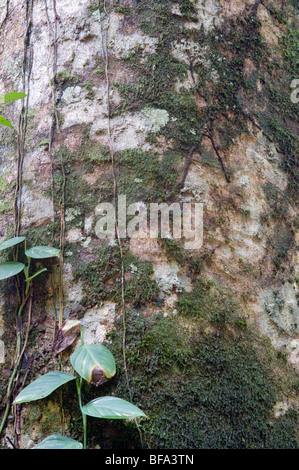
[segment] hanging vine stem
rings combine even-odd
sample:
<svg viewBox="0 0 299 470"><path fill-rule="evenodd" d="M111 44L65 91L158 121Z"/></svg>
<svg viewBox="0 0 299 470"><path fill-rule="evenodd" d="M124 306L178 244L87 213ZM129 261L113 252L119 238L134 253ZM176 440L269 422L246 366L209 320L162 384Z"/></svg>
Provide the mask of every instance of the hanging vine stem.
<svg viewBox="0 0 299 470"><path fill-rule="evenodd" d="M109 63L107 37L110 25L109 12L107 11L106 0L99 0L98 6L100 30L101 48L102 55L105 63L106 97L107 101L107 131L112 168L113 178L113 190L114 208L115 230L120 253L121 265L121 311L123 330L123 364L126 381L130 398L132 401L132 396L127 366L126 351L126 333L127 329L126 322L125 286L125 279L124 258L117 217L117 190L116 169L114 148L114 144L111 126L111 113L110 90ZM143 447L143 440L140 427L136 419L134 419L138 431L141 443ZM107 19L106 27L104 27L101 11L102 6L103 12Z"/></svg>
<svg viewBox="0 0 299 470"><path fill-rule="evenodd" d="M32 23L33 0L29 2L27 0L27 7L26 16L27 24L24 39L23 72L23 92L27 94L25 104L23 103L19 118L18 131L18 150L17 173L17 181L14 202L14 234L16 237L20 235L21 212L21 203L22 181L24 155L28 113L29 98L30 92L29 85L32 67L33 57L33 50L29 43L30 41L30 34ZM27 56L28 52L29 47L29 61ZM26 69L27 71L27 79L26 76Z"/></svg>
<svg viewBox="0 0 299 470"><path fill-rule="evenodd" d="M187 156L185 160L184 167L183 175L179 184L178 190L183 189L183 188L185 184L186 178L188 174L188 172L193 156L195 152L196 148L195 146L192 146L189 151Z"/></svg>
<svg viewBox="0 0 299 470"><path fill-rule="evenodd" d="M23 294L23 300L18 310L17 319L17 343L15 357L12 374L11 374L7 388L6 395L6 405L3 417L1 422L0 429L0 436L5 426L11 405L14 386L15 380L17 380L18 373L22 358L25 352L27 346L30 328L31 322L32 301L33 293L32 288L28 295L24 297L24 291ZM25 338L22 347L21 340L21 326L22 312L27 303L27 302L30 297L28 316L27 327Z"/></svg>
<svg viewBox="0 0 299 470"><path fill-rule="evenodd" d="M25 303L26 304L29 297L28 315L27 326L25 336L22 349L19 354L17 360L17 368L19 369L20 362L25 354L25 352L28 342L31 324L32 312L33 292L33 288L31 287ZM14 425L14 433L16 437L17 446L18 448L18 437L21 433L20 428L20 421L21 405L14 405L14 414L15 418ZM27 372L21 388L25 385L26 378L28 373L28 366L27 368Z"/></svg>
<svg viewBox="0 0 299 470"><path fill-rule="evenodd" d="M49 151L52 161L52 200L54 197L54 190L53 186L54 182L53 175L53 162L52 151L55 129L58 137L58 141L60 158L60 164L62 176L61 197L59 202L60 208L60 239L59 243L60 249L59 288L59 328L63 321L64 304L63 295L63 258L65 238L65 199L66 177L63 158L61 134L58 111L56 104L56 95L55 84L57 72L57 61L58 39L58 25L57 21L60 19L57 13L56 0L52 0L52 4L54 15L54 26L52 30L47 5L47 0L45 0L46 13L49 31L49 46L53 45L53 75L52 80L49 74L49 84L51 89L52 103L52 120L50 134ZM51 31L53 37L51 37Z"/></svg>
<svg viewBox="0 0 299 470"><path fill-rule="evenodd" d="M55 119L53 111L52 114L49 132L49 154L51 165L51 199L53 208L52 231L52 241L54 244L55 238L55 223L54 200L54 162L52 150L54 135L55 123ZM52 110L54 109L55 99L54 85L53 82L54 79L51 79L49 68L50 66L51 46L53 43L51 32L52 32L48 9L47 0L44 0L45 9L48 29L48 48L47 71L49 87L51 91L51 96ZM53 341L55 340L56 328L57 311L56 300L56 288L53 276L52 277L53 299L54 316ZM53 75L56 74L56 67L53 63Z"/></svg>
<svg viewBox="0 0 299 470"><path fill-rule="evenodd" d="M109 64L107 42L107 34L104 30L101 14L101 1L99 1L100 27L100 35L101 39L102 53L105 63L106 92L107 104L107 126L108 138L112 167L114 188L113 189L114 206L115 226L116 234L120 252L121 262L121 305L124 331L123 342L123 353L124 367L127 384L129 386L128 372L127 370L125 346L126 321L125 310L125 297L124 274L124 270L123 253L116 213L117 191L116 171L115 164L115 159L113 138L111 130L111 114L110 91ZM109 16L106 7L106 3L105 0L103 2L103 9L108 21L106 31L109 29Z"/></svg>
<svg viewBox="0 0 299 470"><path fill-rule="evenodd" d="M56 131L58 136L60 159L60 163L62 176L61 197L59 204L60 204L60 257L59 280L59 328L63 321L64 306L63 291L63 267L64 259L63 259L65 239L65 199L66 177L63 158L61 134L58 111L56 105L56 96L55 83L57 71L57 49L58 47L57 42L58 38L57 33L57 21L60 19L57 13L56 0L52 0L54 15L54 24L53 53L54 54L53 61L53 75L52 94L53 114L54 112Z"/></svg>
<svg viewBox="0 0 299 470"><path fill-rule="evenodd" d="M203 134L203 136L208 138L211 142L213 148L217 156L219 161L227 183L230 183L230 178L228 173L226 169L222 158L215 143L214 139L211 132L209 131L207 131L207 132Z"/></svg>
<svg viewBox="0 0 299 470"><path fill-rule="evenodd" d="M28 112L30 93L30 82L33 60L33 49L30 43L30 38L32 23L34 0L26 0L26 30L23 38L24 46L22 69L23 92L27 95L19 116L17 146L18 150L17 167L17 181L14 200L14 236L16 237L20 236L21 220L22 198L23 168L25 149L25 145L27 129ZM21 304L22 309L25 307L27 300L23 306L24 294L23 292L21 301L21 297L20 290L21 289L19 277L18 275L16 278L16 287L19 305ZM22 331L21 330L22 322L20 310L17 316L17 344L21 342ZM18 259L19 246L17 246L14 253L14 260ZM28 48L29 50L29 57L28 54Z"/></svg>
<svg viewBox="0 0 299 470"><path fill-rule="evenodd" d="M49 154L51 159L52 173L51 190L52 188L52 202L54 208L54 174L53 151L53 145L55 130L58 136L58 140L62 178L61 197L59 204L60 206L60 237L59 244L60 248L59 269L59 307L58 326L61 327L63 320L64 307L63 284L63 259L65 236L65 199L66 177L63 158L61 134L59 122L59 117L56 104L56 94L55 83L57 72L58 35L57 20L61 21L57 13L56 0L52 0L52 5L54 16L54 27L52 28L49 15L47 0L44 0L49 36L49 52L47 72L48 72L49 86L51 91L52 109L52 117L50 129L49 148ZM62 392L60 389L60 402L61 426L62 434L64 434L65 426L65 419L62 396ZM51 46L53 46L53 50L52 71L53 77L50 76L49 67L51 50ZM61 354L58 357L60 371L62 369ZM53 225L53 238L54 236L54 223ZM55 335L55 327L54 329L54 337Z"/></svg>
<svg viewBox="0 0 299 470"><path fill-rule="evenodd" d="M47 2L47 0L44 0L45 9L48 29L48 47L49 51L48 54L47 67L47 71L49 87L51 91L51 97L52 109L54 109L55 97L55 93L53 83L54 77L52 80L50 75L49 68L51 52L51 46L53 43L53 41L51 33L52 31ZM49 139L49 154L51 162L51 197L53 208L54 208L54 164L52 150L54 135L55 124L55 120L54 113L52 113L51 124L50 122ZM54 241L55 237L54 228L54 224L55 220L54 209L53 211L53 223L52 240ZM56 74L56 67L53 63L53 75Z"/></svg>
<svg viewBox="0 0 299 470"><path fill-rule="evenodd" d="M65 233L65 199L66 177L63 158L61 135L58 112L56 105L56 96L55 83L57 72L57 39L57 20L59 19L56 8L56 0L52 0L52 3L54 15L54 28L51 27L47 2L47 0L44 1L49 34L49 57L50 55L51 46L53 46L53 67L52 71L53 77L50 77L49 66L48 67L48 73L49 85L51 90L52 108L52 117L50 129L49 150L49 154L51 159L52 173L52 180L51 184L52 188L52 201L54 207L54 191L53 146L54 136L56 128L59 143L60 163L62 176L61 197L59 204L60 206L60 239L59 243L60 247L59 287L59 314L58 323L60 328L63 321L64 304L63 295L63 257ZM48 63L50 62L50 58L48 58Z"/></svg>
<svg viewBox="0 0 299 470"><path fill-rule="evenodd" d="M208 128L202 135L202 137L207 137L211 142L213 148L216 154L220 164L227 183L230 183L230 178L226 168L225 167L223 160L216 145L212 134L212 130ZM199 98L201 98L205 99L204 95L200 93L200 91L195 78L193 64L194 66L194 58L189 57L189 68L191 76L195 89L195 91Z"/></svg>
<svg viewBox="0 0 299 470"><path fill-rule="evenodd" d="M28 109L29 98L30 92L29 85L32 67L33 51L30 45L30 35L32 23L33 0L27 0L26 5L26 28L23 41L24 41L23 66L22 67L23 92L27 95L25 104L23 103L19 117L17 143L18 148L17 155L17 177L16 188L14 198L14 236L19 236L21 224L21 211L22 203L21 199L22 191L22 179L25 145L27 127ZM20 285L20 280L18 275L16 278L17 309L16 318L16 348L14 361L11 375L8 384L6 394L6 405L3 417L0 426L0 434L3 432L11 405L13 392L19 376L21 362L27 346L31 322L32 296L32 291ZM22 313L27 304L29 298L30 300L26 335L22 343ZM14 260L18 259L18 247L14 253ZM5 6L9 7L9 1ZM16 410L14 408L14 416ZM29 50L29 58L28 55L28 48Z"/></svg>

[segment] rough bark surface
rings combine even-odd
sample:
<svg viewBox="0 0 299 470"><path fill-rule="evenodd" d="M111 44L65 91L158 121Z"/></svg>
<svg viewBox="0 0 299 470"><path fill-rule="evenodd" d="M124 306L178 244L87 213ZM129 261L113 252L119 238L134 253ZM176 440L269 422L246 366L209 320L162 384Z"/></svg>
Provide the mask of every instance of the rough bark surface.
<svg viewBox="0 0 299 470"><path fill-rule="evenodd" d="M74 343L58 358L52 349L60 322L67 318L80 319L86 343L105 343L115 355L118 366L116 378L102 386L103 393L127 398L143 409L150 418L141 422L142 445L135 422L116 424L90 420L89 447L125 448L297 448L299 347L298 330L298 180L298 104L292 97L291 81L298 78L298 10L296 1L214 0L76 0L0 0L0 94L18 90L28 94L25 100L1 106L1 113L14 124L14 130L0 127L0 242L18 234L27 236L27 246L50 245L62 249L63 257L42 262L48 271L35 280L29 341L12 395L41 374L61 367L69 373L69 354L80 342ZM185 240L141 238L101 240L97 235L100 202L115 203L119 195L126 195L128 204L201 202L204 208L203 247L186 251ZM62 390L63 407L58 393L45 400L11 410L1 441L3 447L29 448L55 431L82 440L81 418L76 410L75 388L71 382ZM17 284L12 280L0 281L0 398L4 410L6 389L14 360ZM98 396L101 390L86 386L85 399ZM11 258L12 252L2 251L1 262ZM27 315L24 311L23 332L27 326Z"/></svg>

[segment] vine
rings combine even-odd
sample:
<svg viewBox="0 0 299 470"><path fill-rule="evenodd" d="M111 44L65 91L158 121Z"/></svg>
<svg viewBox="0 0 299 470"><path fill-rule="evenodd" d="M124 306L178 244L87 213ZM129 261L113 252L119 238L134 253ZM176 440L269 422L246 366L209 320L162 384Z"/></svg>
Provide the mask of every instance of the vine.
<svg viewBox="0 0 299 470"><path fill-rule="evenodd" d="M30 45L30 37L32 22L33 0L31 0L26 3L26 29L23 41L24 41L24 48L22 69L23 73L23 90L27 95L26 101L25 105L23 104L19 118L18 133L18 139L17 146L18 150L17 169L17 182L14 201L14 233L15 237L19 236L21 221L21 203L22 183L22 179L26 134L27 128L28 108L30 91L29 84L31 74L33 58L33 49ZM30 49L28 58L28 48ZM27 72L27 79L26 76L26 70Z"/></svg>
<svg viewBox="0 0 299 470"><path fill-rule="evenodd" d="M30 37L32 24L33 4L34 0L28 0L26 3L26 28L23 40L24 45L22 69L22 85L24 94L26 94L25 104L23 103L19 117L17 141L17 179L14 200L14 236L18 238L20 234L21 222L22 194L22 181L26 134L27 130L28 108L30 93L30 89L29 85L32 68L33 56L33 49L30 43ZM31 317L32 299L33 293L32 289L24 295L20 281L19 276L17 276L15 281L18 303L16 319L17 345L13 371L7 389L7 402L3 420L2 418L0 433L2 431L6 422L10 406L10 398L18 383L20 370L19 366L24 355L28 340L29 329L31 324ZM18 418L20 411L20 406L13 406L15 446L18 447L18 437L20 433L19 419ZM26 335L22 346L22 319L21 314L29 299L30 300ZM14 260L18 259L18 245L14 253ZM8 17L9 9L9 1L7 4L6 18ZM25 385L26 374L21 387Z"/></svg>
<svg viewBox="0 0 299 470"><path fill-rule="evenodd" d="M104 60L106 87L107 109L107 129L109 146L112 169L113 177L113 190L114 208L115 230L118 245L120 253L121 271L121 307L120 305L123 331L122 345L123 353L123 364L126 382L130 398L132 401L132 396L127 366L126 351L126 332L127 328L126 321L125 285L125 278L124 255L120 236L116 209L117 199L117 188L116 169L114 147L113 135L111 127L111 113L110 90L109 67L109 63L107 37L110 25L109 13L107 9L106 0L99 0L98 6L100 31L101 53ZM135 418L135 422L140 438L141 444L143 447L143 440L140 426ZM104 27L102 14L106 16L107 20L106 27Z"/></svg>
<svg viewBox="0 0 299 470"><path fill-rule="evenodd" d="M52 0L52 6L54 17L54 25L52 29L48 9L47 0L44 0L49 36L49 47L48 70L49 85L51 90L52 106L52 116L50 129L49 146L49 153L52 165L52 180L51 184L52 188L52 202L54 208L54 179L53 146L55 131L56 131L58 138L58 143L60 159L60 164L62 176L61 195L59 202L60 212L60 225L59 246L60 250L59 267L59 283L58 288L59 304L58 327L61 328L63 321L64 308L63 285L63 258L65 238L65 200L66 178L63 157L61 134L57 104L56 88L55 87L57 72L58 37L58 21L61 21L57 13L56 0ZM64 433L65 421L64 411L61 390L60 392L60 404L61 422L62 434ZM50 76L49 68L51 45L53 46L52 69L52 79ZM62 369L61 355L58 355L59 367L61 371ZM56 328L54 328L54 337L55 335ZM54 223L53 225L53 232L54 230Z"/></svg>
<svg viewBox="0 0 299 470"><path fill-rule="evenodd" d="M30 38L32 22L33 4L33 0L26 1L26 29L23 38L24 48L23 52L22 73L22 81L23 95L25 99L25 104L23 103L19 117L17 139L17 179L13 205L14 209L14 237L18 238L20 234L21 222L22 194L22 181L28 113L28 106L30 93L30 89L29 85L32 67L33 55L33 50L30 44ZM16 351L14 360L12 373L9 380L6 393L6 405L0 428L0 435L6 423L11 404L11 398L18 383L20 370L21 361L25 355L31 323L31 317L33 290L28 284L25 291L21 285L19 276L15 276L15 287L17 298L16 325ZM18 437L20 433L19 418L20 406L13 406L15 443L14 447L18 448ZM29 305L27 327L24 340L22 342L22 313L29 299ZM0 28L2 28L9 15L9 1L7 0L6 5L6 14ZM14 263L18 258L18 245L14 250ZM21 388L24 386L27 376L26 372Z"/></svg>
<svg viewBox="0 0 299 470"><path fill-rule="evenodd" d="M55 132L57 133L60 159L60 164L62 176L61 195L59 202L60 210L60 231L59 242L61 253L60 259L59 280L59 328L63 321L63 313L64 309L63 302L63 257L65 234L65 200L66 178L63 157L61 134L57 104L56 90L55 86L57 73L58 30L58 22L60 19L57 13L56 4L56 0L52 0L52 5L54 16L54 25L52 29L48 9L47 0L44 0L47 21L49 33L49 47L53 46L52 69L52 77L51 79L48 66L49 85L51 90L52 106L52 118L50 130L49 151L52 163L52 200L54 206L54 196L53 155L53 144Z"/></svg>

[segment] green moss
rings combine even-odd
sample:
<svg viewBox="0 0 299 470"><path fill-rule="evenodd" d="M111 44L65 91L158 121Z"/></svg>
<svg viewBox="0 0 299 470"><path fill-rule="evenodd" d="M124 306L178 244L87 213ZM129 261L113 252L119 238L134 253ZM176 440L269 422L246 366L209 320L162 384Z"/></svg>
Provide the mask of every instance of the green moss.
<svg viewBox="0 0 299 470"><path fill-rule="evenodd" d="M12 196L8 196L8 191L14 189L14 183L13 185L9 185L5 177L6 176L0 175L0 214L7 214L11 212L12 210L13 202L13 198Z"/></svg>
<svg viewBox="0 0 299 470"><path fill-rule="evenodd" d="M7 214L11 213L13 201L12 200L10 201L5 200L0 206L0 214Z"/></svg>
<svg viewBox="0 0 299 470"><path fill-rule="evenodd" d="M49 433L61 432L61 418L59 412L59 408L56 409L58 410L49 411L44 413L43 420L41 423L40 432L41 430L41 435L46 436L51 434Z"/></svg>
<svg viewBox="0 0 299 470"><path fill-rule="evenodd" d="M178 0L174 3L177 3L179 7L180 11L185 18L190 20L197 21L197 12L194 4L195 4L194 0Z"/></svg>
<svg viewBox="0 0 299 470"><path fill-rule="evenodd" d="M103 145L93 141L90 138L90 131L91 125L84 125L80 127L80 131L84 134L79 148L77 153L80 157L81 164L83 165L85 172L89 173L93 171L103 165L107 164L111 165L111 158L110 151L109 147L103 146ZM77 158L73 154L72 159Z"/></svg>
<svg viewBox="0 0 299 470"><path fill-rule="evenodd" d="M108 299L116 302L120 301L121 295L121 263L120 254L118 246L110 246L104 242L103 244L93 250L93 261L89 263L81 259L73 260L74 274L76 280L83 280L85 287L86 296L83 300L84 306L87 307L93 306Z"/></svg>
<svg viewBox="0 0 299 470"><path fill-rule="evenodd" d="M182 266L184 265L185 255L184 251L181 246L175 239L165 238L160 238L159 241L160 245L164 248L166 256L169 260L175 260L178 265Z"/></svg>
<svg viewBox="0 0 299 470"><path fill-rule="evenodd" d="M287 22L287 16L282 8L281 10L280 10L273 5L271 5L271 4L267 6L268 10L275 19L281 24L286 24Z"/></svg>
<svg viewBox="0 0 299 470"><path fill-rule="evenodd" d="M268 216L270 216L277 220L281 220L287 209L288 202L288 194L279 190L277 187L268 182L262 186L262 188L267 202L269 206Z"/></svg>
<svg viewBox="0 0 299 470"><path fill-rule="evenodd" d="M46 223L48 224L37 227L34 227L34 230L29 228L23 232L23 235L26 236L27 244L28 247L38 246L45 245L50 245L54 242L53 237L53 232L59 228L58 222L55 223L51 222Z"/></svg>
<svg viewBox="0 0 299 470"><path fill-rule="evenodd" d="M24 431L30 434L31 434L32 430L35 430L38 425L38 424L42 417L41 408L39 405L30 404L27 408L23 426L24 426Z"/></svg>
<svg viewBox="0 0 299 470"><path fill-rule="evenodd" d="M270 347L256 338L246 329L237 327L233 335L225 336L205 333L198 322L184 326L178 317L166 318L160 315L148 319L133 310L127 318L126 351L130 381L131 399L147 413L149 420L140 423L146 447L164 449L207 448L297 448L295 429L297 417L296 412L292 411L280 419L275 419L272 410L276 400L276 389L275 378L271 371L276 359ZM135 440L135 446L138 446L137 432L132 427L121 432L114 431L111 435L117 434L116 440L110 437L110 444L120 448L132 445L132 433ZM115 394L129 397L123 370L119 369L114 384L108 385L108 394L112 389ZM109 347L116 356L119 367L122 362L122 336L118 325L111 337L112 343Z"/></svg>
<svg viewBox="0 0 299 470"><path fill-rule="evenodd" d="M67 70L63 70L63 71L57 73L55 77L55 83L62 91L66 89L68 87L77 85L79 82L79 77L76 75L71 75Z"/></svg>
<svg viewBox="0 0 299 470"><path fill-rule="evenodd" d="M192 145L199 147L203 137L203 129L209 127L218 133L221 141L220 148L228 148L239 134L247 131L246 120L242 114L243 106L238 95L246 83L243 72L246 57L252 59L258 68L262 57L264 47L259 30L260 24L255 11L244 18L229 21L223 26L216 28L210 33L205 33L202 29L189 31L183 28L186 17L181 18L171 14L172 2L166 1L145 2L140 1L136 9L132 12L141 29L151 36L159 38L155 54L144 55L142 50L133 51L127 58L127 63L131 65L138 74L138 78L134 86L122 83L116 85L123 99L118 111L142 109L146 106L166 110L170 118L169 123L158 132L170 141L174 141L181 151L188 150ZM189 53L189 64L172 56L173 43L183 44L187 39L197 45L193 57L187 47L186 58ZM175 92L174 86L177 81L186 79L188 71L198 76L190 90ZM184 16L189 10L190 14L195 12L193 2L177 2ZM199 95L204 99L207 105L199 108L196 101ZM229 120L220 119L229 110L231 115ZM149 142L154 143L157 135L149 134Z"/></svg>
<svg viewBox="0 0 299 470"><path fill-rule="evenodd" d="M82 176L82 174L93 173L99 168L99 164L103 161L102 154L98 147L86 149L84 154L73 154L65 148L55 154L56 161L56 165L54 173L53 198L55 207L59 208L60 202L64 198L66 215L69 211L70 217L66 217L66 229L77 227L83 228L85 216L93 212L101 200L109 201L113 199L113 182L111 169L101 179L99 176L93 184L89 184ZM63 162L65 176L64 177L61 165L61 157ZM52 190L50 190L47 195L52 198Z"/></svg>
<svg viewBox="0 0 299 470"><path fill-rule="evenodd" d="M245 449L262 448L285 449L298 448L296 434L297 412L291 409L281 418L274 418L273 407L280 398L280 392L292 394L295 386L295 374L288 369L286 362L280 359L267 341L258 336L248 325L231 293L214 282L202 280L194 283L193 292L182 292L178 300L176 317L165 317L161 314L148 316L145 309L133 309L126 312L126 356L130 387L129 393L123 367L123 329L122 319L118 320L115 329L108 337L108 346L116 358L117 374L113 380L105 384L101 390L102 395L116 394L134 402L146 412L148 419L140 422L145 447L155 449L181 449L194 448L217 449ZM100 444L102 448L138 448L140 444L138 434L134 423L108 423L89 418L89 440L91 447ZM71 392L66 409L71 414L70 429L74 437L82 438L80 415L75 410ZM89 400L99 395L98 391L89 386L84 388L84 400ZM139 262L127 254L126 269L130 266L132 273Z"/></svg>
<svg viewBox="0 0 299 470"><path fill-rule="evenodd" d="M294 12L298 14L299 10L299 6L298 5L297 0L288 0L288 2L292 7L294 10Z"/></svg>
<svg viewBox="0 0 299 470"><path fill-rule="evenodd" d="M157 300L159 291L158 286L154 278L154 274L152 264L149 262L143 262L130 253L127 253L124 259L124 267L126 273L130 273L130 277L125 285L125 300L129 303L136 307L139 307L145 305L150 302Z"/></svg>
<svg viewBox="0 0 299 470"><path fill-rule="evenodd" d="M233 299L231 292L225 290L222 286L217 283L207 282L199 278L194 284L191 292L182 292L178 299L177 306L178 313L184 316L191 317L199 317L209 321L213 325L218 328L223 328L227 324L232 322L235 317L239 317L238 304Z"/></svg>
<svg viewBox="0 0 299 470"><path fill-rule="evenodd" d="M282 168L288 174L289 180L288 191L292 198L297 198L298 192L298 174L296 170L298 163L298 137L295 130L295 123L298 122L299 116L298 106L291 102L290 96L291 92L290 85L291 81L298 75L298 60L297 55L299 48L298 32L288 23L287 32L282 37L280 44L282 59L281 61L269 64L268 68L264 67L260 77L263 88L263 95L259 96L255 95L257 114L259 122L268 138L276 144L278 152L282 153Z"/></svg>
<svg viewBox="0 0 299 470"><path fill-rule="evenodd" d="M285 64L287 65L287 69L291 79L292 79L298 76L299 62L298 56L299 50L299 33L296 27L291 27L288 23L288 31L282 37L282 42L285 48L284 53Z"/></svg>
<svg viewBox="0 0 299 470"><path fill-rule="evenodd" d="M94 260L90 263L85 263L84 260L78 260L74 262L75 278L84 281L86 295L81 303L86 307L108 300L119 302L121 301L121 261L119 247L116 245L110 246L106 243L102 243L99 247L94 249L93 254ZM156 300L158 293L158 287L153 277L153 269L151 263L147 262L143 262L125 250L124 255L124 271L126 279L125 288L125 298L126 302L135 306L141 306L149 302Z"/></svg>
<svg viewBox="0 0 299 470"><path fill-rule="evenodd" d="M94 99L95 93L95 92L92 85L93 85L92 81L86 81L88 82L80 83L80 86L86 89L88 93L87 92L86 98L92 100Z"/></svg>
<svg viewBox="0 0 299 470"><path fill-rule="evenodd" d="M43 437L57 432L61 434L61 418L59 408L59 396L57 392L56 392L51 395L51 400L44 400L38 403L38 405L31 403L26 407L26 411L23 423L24 431L30 435L36 434L36 431L39 431L40 441Z"/></svg>
<svg viewBox="0 0 299 470"><path fill-rule="evenodd" d="M115 6L114 9L115 12L123 14L125 16L129 16L131 13L131 8L122 6Z"/></svg>
<svg viewBox="0 0 299 470"><path fill-rule="evenodd" d="M9 185L5 177L1 175L0 176L0 195L1 195L7 191L9 186Z"/></svg>
<svg viewBox="0 0 299 470"><path fill-rule="evenodd" d="M99 2L97 1L95 1L90 2L90 4L88 8L88 15L91 16L97 12L99 11Z"/></svg>
<svg viewBox="0 0 299 470"><path fill-rule="evenodd" d="M292 409L279 419L274 417L273 408L282 387L285 394L289 392L287 363L276 356L270 345L253 334L246 321L246 316L234 299L234 295L218 283L197 278L213 254L204 251L199 255L187 254L176 241L160 240L168 259L187 267L193 282L193 291L180 293L176 306L177 316L165 318L162 313L149 317L147 306L153 302L155 309L159 309L158 292L151 264L135 257L124 247L125 279L125 299L128 306L126 330L126 353L132 397L128 391L123 366L123 335L121 318L110 338L109 347L116 355L118 371L117 377L101 389L103 394L115 393L141 406L150 418L140 424L148 448L296 448L296 414ZM247 128L248 117L258 125L273 142L282 156L282 166L288 174L290 183L287 192L280 192L272 185L266 183L264 190L273 220L280 220L296 186L295 167L298 143L293 124L298 117L297 107L290 103L289 77L297 71L297 36L293 26L286 27L282 43L283 61L270 61L271 54L262 40L256 6L240 17L230 20L210 31L185 29L186 20L196 21L195 2L188 0L139 0L133 9L123 5L121 1L114 2L114 11L132 17L141 30L157 40L156 52L149 54L137 47L125 59L126 66L131 67L137 79L132 83L120 83L116 86L123 100L113 114L147 108L164 110L169 118L164 126L149 132L147 142L156 145L160 138L168 149L162 155L138 150L127 150L115 153L118 194L127 194L127 203L139 201L151 202L172 201L177 195L185 159L192 145L202 154L202 164L220 169L218 158L202 146L205 129L215 134L219 151L227 150ZM82 227L85 216L93 211L100 200L113 201L113 179L109 149L90 142L87 126L78 156L62 149L66 176L65 196L67 213L76 209L75 218L67 220L67 228ZM93 239L88 253L78 251L76 244L69 245L76 280L83 280L86 294L82 302L87 308L108 300L121 302L121 262L119 248ZM139 447L138 435L134 423L106 423L89 418L91 446L99 443L102 447L124 448ZM292 234L288 226L282 226L270 244L281 264L293 247ZM81 418L74 405L74 391L69 385L67 407L71 415L70 429L74 437L81 437ZM189 48L183 61L172 56L173 44L184 40L194 42L198 47L193 58ZM60 156L56 155L54 203L59 207L63 182ZM55 78L61 89L78 84L78 77L63 72ZM175 84L186 79L192 71L197 78L188 90L176 91ZM82 173L98 173L96 184L90 186L82 177ZM277 8L269 8L273 17L283 25L287 19ZM88 385L84 391L86 401L99 394ZM50 235L42 232L29 240L34 244ZM92 2L88 13L98 12L98 3ZM172 6L178 6L182 16L171 14ZM240 263L240 269L252 273L251 266ZM93 98L92 82L85 82L85 86ZM233 198L229 201L229 210L238 210ZM216 224L227 222L222 212ZM246 60L253 70L245 75ZM51 231L59 230L58 220ZM57 425L55 412L52 425ZM258 92L258 82L262 87L262 93Z"/></svg>
<svg viewBox="0 0 299 470"><path fill-rule="evenodd" d="M266 220L268 223L271 216L275 225L276 223L274 234L268 241L268 252L272 254L272 260L274 264L274 268L273 277L275 277L278 272L282 270L284 265L288 258L292 255L295 248L295 236L296 220L292 221L292 220L285 219L285 214L288 209L288 205L291 201L291 196L288 190L283 192L278 190L276 187L269 183L267 183L263 186L263 190L270 209L267 215ZM283 224L280 222L284 220Z"/></svg>
<svg viewBox="0 0 299 470"><path fill-rule="evenodd" d="M174 39L179 30L182 29L182 20L172 15L171 10L172 3L168 0L140 0L136 8L137 17L141 28L145 33L151 36L159 37L160 40L166 40L167 37L169 41Z"/></svg>
<svg viewBox="0 0 299 470"><path fill-rule="evenodd" d="M282 167L289 175L289 188L295 195L297 186L296 160L299 143L290 120L298 119L298 107L290 103L290 73L295 77L298 64L296 53L298 48L296 30L294 26L287 25L288 29L282 40L285 68L276 60L268 61L267 57L272 55L259 32L261 24L257 15L257 4L252 8L250 12L241 17L229 20L207 33L203 29L187 30L183 27L187 14L194 15L194 2L176 2L185 17L181 17L171 14L172 1L140 1L137 7L131 10L131 15L145 33L159 40L155 53L146 55L141 49L132 51L126 60L138 75L137 82L133 85L122 83L116 85L123 99L117 111L134 110L146 107L164 109L170 117L169 123L157 133L149 133L148 142L155 143L159 133L163 135L183 151L187 151L193 145L198 148L202 142L203 130L207 128L219 137L218 151L222 151L234 144L238 135L247 131L248 118L259 123L268 137L274 141L278 150L284 155ZM189 64L172 56L172 44L183 44L186 39L197 45L198 51L191 54L189 49ZM175 92L174 85L177 81L186 78L188 70L197 76L191 89ZM243 72L247 60L251 61L253 68L248 76ZM259 79L265 87L262 95L257 92L257 83ZM283 14L270 7L271 13L281 21ZM206 106L199 108L195 100L199 97L205 101ZM199 51L204 51L203 58Z"/></svg>
<svg viewBox="0 0 299 470"><path fill-rule="evenodd" d="M142 201L146 203L155 202L162 202L170 199L176 195L177 189L178 172L175 167L176 163L178 162L179 156L178 152L172 151L165 152L161 160L157 155L153 153L136 150L126 150L116 154L118 194L127 195L127 204Z"/></svg>

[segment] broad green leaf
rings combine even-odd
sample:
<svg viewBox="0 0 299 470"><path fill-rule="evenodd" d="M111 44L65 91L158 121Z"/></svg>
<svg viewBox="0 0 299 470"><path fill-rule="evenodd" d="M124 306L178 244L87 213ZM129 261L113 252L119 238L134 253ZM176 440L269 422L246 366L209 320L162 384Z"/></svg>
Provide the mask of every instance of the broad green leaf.
<svg viewBox="0 0 299 470"><path fill-rule="evenodd" d="M36 246L25 251L26 256L35 259L41 259L54 257L59 256L60 252L60 250L56 248L47 246Z"/></svg>
<svg viewBox="0 0 299 470"><path fill-rule="evenodd" d="M3 125L8 127L13 128L12 124L2 116L0 114L0 125Z"/></svg>
<svg viewBox="0 0 299 470"><path fill-rule="evenodd" d="M19 92L11 92L0 96L0 104L15 101L24 98L27 96L25 93Z"/></svg>
<svg viewBox="0 0 299 470"><path fill-rule="evenodd" d="M33 447L33 449L82 449L83 445L79 442L73 439L63 436L59 434L54 434L46 438L38 444Z"/></svg>
<svg viewBox="0 0 299 470"><path fill-rule="evenodd" d="M114 419L119 419L136 418L142 416L146 416L143 411L134 405L122 399L110 396L94 399L86 405L82 407L82 412L87 415L99 418Z"/></svg>
<svg viewBox="0 0 299 470"><path fill-rule="evenodd" d="M6 262L0 264L0 280L6 279L18 274L23 270L25 266L23 263L15 262Z"/></svg>
<svg viewBox="0 0 299 470"><path fill-rule="evenodd" d="M76 378L71 374L63 372L50 372L35 380L21 391L14 401L15 404L23 403L33 401L44 398L49 395L55 390L64 384Z"/></svg>
<svg viewBox="0 0 299 470"><path fill-rule="evenodd" d="M8 240L0 244L0 250L5 250L3 249L9 248L18 244L24 241L25 239L25 237L15 237L13 238Z"/></svg>
<svg viewBox="0 0 299 470"><path fill-rule="evenodd" d="M73 354L70 359L72 365L76 372L88 382L98 386L114 376L116 372L115 360L112 354L105 346L96 344L90 344L79 347Z"/></svg>
<svg viewBox="0 0 299 470"><path fill-rule="evenodd" d="M47 268L43 268L37 271L37 272L27 279L26 278L26 282L29 282L43 272L47 271Z"/></svg>

